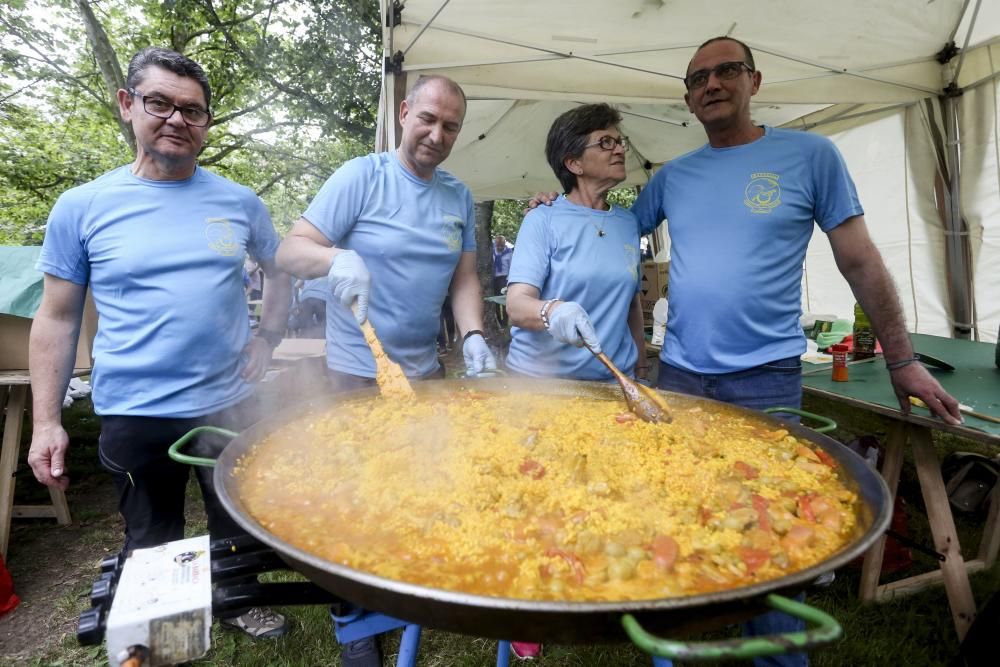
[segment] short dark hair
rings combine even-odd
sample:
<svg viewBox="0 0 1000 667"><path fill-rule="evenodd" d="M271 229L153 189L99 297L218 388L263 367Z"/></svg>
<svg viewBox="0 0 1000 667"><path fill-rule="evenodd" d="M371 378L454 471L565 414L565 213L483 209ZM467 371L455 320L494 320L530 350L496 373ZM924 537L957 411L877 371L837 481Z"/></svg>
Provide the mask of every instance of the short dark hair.
<svg viewBox="0 0 1000 667"><path fill-rule="evenodd" d="M565 193L571 192L577 186L577 176L568 170L564 164L565 158L579 158L584 152L590 133L620 124L622 120L620 113L607 103L582 105L565 112L555 119L548 133L545 149L547 160L563 188Z"/></svg>
<svg viewBox="0 0 1000 667"><path fill-rule="evenodd" d="M211 93L209 84L206 74L199 64L179 53L173 50L156 47L147 47L134 55L129 63L126 81L126 87L131 89L141 84L145 70L153 66L160 67L180 76L192 78L200 85L204 93L206 108L210 108L211 100Z"/></svg>
<svg viewBox="0 0 1000 667"><path fill-rule="evenodd" d="M751 49L743 42L738 39L725 35L711 38L702 43L696 50L696 53L706 46L715 42L722 41L728 41L733 42L741 46L744 52L744 61L752 70L756 70L754 58ZM688 63L687 73L689 73L691 63L694 57Z"/></svg>
<svg viewBox="0 0 1000 667"><path fill-rule="evenodd" d="M467 107L467 100L463 90L454 80L442 75L421 75L406 96L407 103L412 106L415 102L421 89L427 85L436 82L441 83L451 92L462 98L463 106Z"/></svg>

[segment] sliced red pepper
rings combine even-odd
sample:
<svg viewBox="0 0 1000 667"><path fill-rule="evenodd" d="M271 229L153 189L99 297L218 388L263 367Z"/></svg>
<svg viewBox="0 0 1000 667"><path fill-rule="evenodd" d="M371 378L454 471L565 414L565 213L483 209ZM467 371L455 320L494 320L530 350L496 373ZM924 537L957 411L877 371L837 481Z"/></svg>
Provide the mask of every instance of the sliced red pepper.
<svg viewBox="0 0 1000 667"><path fill-rule="evenodd" d="M815 514L811 505L811 495L803 495L798 498L797 502L801 517L810 522L816 522Z"/></svg>
<svg viewBox="0 0 1000 667"><path fill-rule="evenodd" d="M754 467L742 461L736 461L734 464L734 468L739 475L744 479L749 480L755 479L759 477L759 471Z"/></svg>
<svg viewBox="0 0 1000 667"><path fill-rule="evenodd" d="M818 449L813 451L822 463L832 468L836 468L837 466L836 460L829 454L822 450Z"/></svg>
<svg viewBox="0 0 1000 667"><path fill-rule="evenodd" d="M677 559L679 552L679 546L675 539L669 536L663 535L656 535L653 539L651 545L651 549L653 553L653 561L656 566L665 571L672 569Z"/></svg>
<svg viewBox="0 0 1000 667"><path fill-rule="evenodd" d="M758 524L760 529L767 532L771 530L770 518L767 511L769 504L767 500L758 494L752 494L752 503L753 509L758 513Z"/></svg>
<svg viewBox="0 0 1000 667"><path fill-rule="evenodd" d="M699 521L702 526L708 525L707 524L712 515L714 513L709 509L703 506L699 507Z"/></svg>
<svg viewBox="0 0 1000 667"><path fill-rule="evenodd" d="M555 548L549 548L543 553L549 557L559 557L563 559L570 565L574 572L574 577L578 585L583 583L585 578L586 572L585 568L581 560L576 556L561 549Z"/></svg>
<svg viewBox="0 0 1000 667"><path fill-rule="evenodd" d="M631 422L636 420L636 416L631 413L622 413L620 414L616 414L615 417L616 422L620 424Z"/></svg>
<svg viewBox="0 0 1000 667"><path fill-rule="evenodd" d="M748 548L744 547L740 549L740 555L741 559L746 566L748 573L752 573L758 570L766 564L770 559L770 554L767 550Z"/></svg>
<svg viewBox="0 0 1000 667"><path fill-rule="evenodd" d="M546 472L545 467L537 461L530 459L525 459L519 467L519 472L528 476L532 479L538 480L545 476Z"/></svg>

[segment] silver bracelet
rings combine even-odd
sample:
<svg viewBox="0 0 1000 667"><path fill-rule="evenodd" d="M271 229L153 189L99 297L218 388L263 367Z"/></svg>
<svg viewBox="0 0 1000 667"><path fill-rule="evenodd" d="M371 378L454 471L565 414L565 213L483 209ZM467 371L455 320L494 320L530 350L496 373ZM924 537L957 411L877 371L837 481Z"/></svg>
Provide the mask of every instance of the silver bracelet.
<svg viewBox="0 0 1000 667"><path fill-rule="evenodd" d="M887 370L891 372L905 367L919 361L919 357L914 356L910 358L897 361L889 363L887 361L886 366Z"/></svg>
<svg viewBox="0 0 1000 667"><path fill-rule="evenodd" d="M539 316L543 324L546 331L550 329L550 322L548 318L548 312L553 303L559 300L557 297L544 302L539 311Z"/></svg>

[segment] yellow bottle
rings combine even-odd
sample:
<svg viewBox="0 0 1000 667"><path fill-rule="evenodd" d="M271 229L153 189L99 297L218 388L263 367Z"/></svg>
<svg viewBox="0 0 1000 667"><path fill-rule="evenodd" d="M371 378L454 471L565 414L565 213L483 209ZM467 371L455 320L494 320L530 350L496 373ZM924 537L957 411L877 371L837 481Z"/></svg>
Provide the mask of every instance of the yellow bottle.
<svg viewBox="0 0 1000 667"><path fill-rule="evenodd" d="M873 357L875 354L876 342L875 335L867 315L863 310L860 304L856 303L854 310L855 319L853 330L853 359L856 360Z"/></svg>

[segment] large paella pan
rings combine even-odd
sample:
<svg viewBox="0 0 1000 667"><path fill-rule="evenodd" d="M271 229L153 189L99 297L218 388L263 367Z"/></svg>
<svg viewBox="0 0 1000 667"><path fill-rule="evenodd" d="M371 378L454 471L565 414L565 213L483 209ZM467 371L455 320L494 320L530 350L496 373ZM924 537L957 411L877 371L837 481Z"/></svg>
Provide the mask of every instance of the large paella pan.
<svg viewBox="0 0 1000 667"><path fill-rule="evenodd" d="M340 511L334 513L306 502L300 513L312 522L303 539L260 511L268 487L285 496L296 495L300 481L320 474L318 464L284 466L285 480L274 476L282 461L262 454L276 440L286 449L318 445L327 449L366 447L365 440L322 424L348 424L349 411L364 415L374 403L385 401L372 389L318 401L260 422L232 440L219 458L214 477L220 498L234 519L253 536L275 549L290 566L324 588L361 606L431 627L484 637L588 643L626 638L623 617L631 628L668 629L673 633L716 626L759 611L769 593L795 593L819 575L860 555L888 527L890 502L886 484L862 460L839 443L802 426L704 399L668 395L680 417L672 428L683 428L685 412L700 413L699 423L745 421L769 437L783 437L800 449L812 450L815 461L797 457L798 467L828 466L845 488L843 504L851 506L850 526L835 525L846 538L805 567L790 567L775 553L770 558L788 571L757 578L755 574L763 566L759 557L746 558L746 543L703 548L720 553L711 569L685 570L673 563L702 559L687 542L671 546L670 570L693 571L694 589L670 582L643 596L634 581L616 598L614 582L636 577L635 569L664 567L663 541L651 543L649 531L638 540L599 538L596 560L577 562L554 542L567 536L529 535L545 542L546 552L526 570L541 570L538 582L513 575L521 584L506 588L465 587L444 575L439 586L415 572L443 569L435 566L383 568L381 557L365 562L365 544L352 548L349 538L381 530L371 524L356 482L342 483L355 472L338 458L342 484L324 482ZM620 457L632 457L624 430L633 426L624 411L616 388L593 383L492 379L468 381L455 380L418 383L416 403L454 404L471 396L487 404L512 395L597 399L607 411L606 428L585 424L586 437L620 449ZM773 511L767 521L758 502L786 503L789 510L819 524L818 508L802 507L802 498L765 500L738 485L712 490L711 496L725 497L724 511L676 517L673 530L690 522L759 532L759 523L781 520ZM529 451L514 472L534 481L546 477L557 486L572 485L571 478L546 469ZM422 529L430 542L450 534L448 526L470 520L466 515L451 516L441 509ZM766 472L742 461L731 462L735 475L781 492L781 481L769 479ZM685 435L703 439L710 461L698 463L704 468L726 459L726 442L713 442L711 431ZM387 477L380 495L399 498L400 514L405 515L413 503L412 488L395 488ZM346 534L344 541L332 540L343 551L316 548L308 530L324 536ZM598 508L596 514L618 518L648 511L648 493L624 514ZM590 497L608 491L591 477L582 480ZM584 576L599 569L603 574L587 595ZM579 586L582 596L551 583L561 577ZM486 451L500 446L488 428L480 444ZM744 556L730 563L725 552L742 550ZM567 468L580 467L579 459L566 454ZM600 501L609 506L623 498L604 497ZM256 476L246 473L256 459L259 464ZM354 514L343 512L343 503L356 506ZM410 561L426 552L410 550ZM370 443L392 439L382 433ZM478 520L498 523L491 515ZM350 487L355 496L342 495ZM348 528L347 516L356 518ZM434 434L437 443L447 440Z"/></svg>

